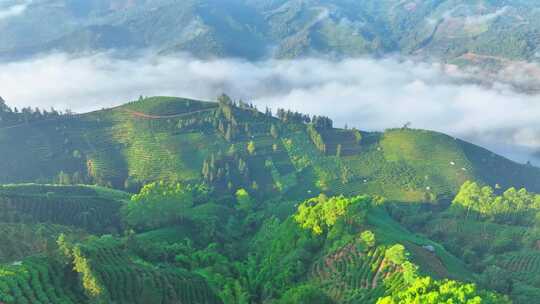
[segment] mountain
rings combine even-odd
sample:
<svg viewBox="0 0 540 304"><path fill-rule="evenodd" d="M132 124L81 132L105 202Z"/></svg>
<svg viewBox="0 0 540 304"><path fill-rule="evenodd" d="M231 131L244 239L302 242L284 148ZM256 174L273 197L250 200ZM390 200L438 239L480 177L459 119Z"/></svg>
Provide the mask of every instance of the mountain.
<svg viewBox="0 0 540 304"><path fill-rule="evenodd" d="M531 304L540 300L540 168L511 161L477 145L439 132L410 128L410 124L380 132L335 127L331 119L283 109L265 110L223 94L215 102L173 97L143 97L116 107L81 114L27 107L13 108L0 98L0 304L359 304L441 304ZM233 57L249 61L309 57L344 58L367 55L375 57L392 55L464 66L478 85L496 79L534 93L527 77L536 74L540 25L538 5L530 0L132 0L0 0L0 60L11 62L54 51L81 56L98 52L129 59L145 54L172 56L186 52L200 58ZM517 68L528 75L516 78L513 74Z"/></svg>
<svg viewBox="0 0 540 304"><path fill-rule="evenodd" d="M34 1L7 1L0 9L8 10L17 4L26 8L21 12L0 18L0 34L3 38L0 55L10 58L50 51L90 52L116 49L126 55L149 49L160 54L174 54L180 52L189 52L201 57L221 56L246 58L251 60L271 57L292 58L307 56L328 56L337 57L392 54L397 53L459 64L503 65L516 60L537 60L540 24L536 21L539 16L535 1L485 1L437 0L422 1L380 0L357 1L347 0L160 0L147 1L143 0L88 1L78 0L38 0Z"/></svg>
<svg viewBox="0 0 540 304"><path fill-rule="evenodd" d="M171 97L144 97L118 107L82 114L25 109L15 111L2 102L0 125L0 148L4 161L0 164L0 301L6 303L207 303L211 304L266 303L439 303L451 300L455 303L530 303L539 296L540 195L528 191L539 191L540 168L518 164L475 145L437 132L404 128L375 132L334 128L330 118L283 110L259 112L254 106L222 95L214 102Z"/></svg>
<svg viewBox="0 0 540 304"><path fill-rule="evenodd" d="M324 118L325 125L313 128L303 122L310 116L279 110L278 118L260 112L250 105L208 102L168 97L155 97L138 100L119 107L78 115L67 115L10 122L0 129L0 148L4 157L11 161L0 163L0 183L55 183L65 179L79 183L93 183L135 192L141 185L162 179L182 182L207 181L221 191L228 192L239 187L256 188L263 197L292 192L302 198L309 194L323 191L338 194L379 194L391 199L410 201L436 201L454 195L462 183L468 180L477 180L489 185L506 188L513 186L539 191L540 169L531 166L518 164L477 146L440 133L405 128L388 130L382 133L332 128L330 119Z"/></svg>

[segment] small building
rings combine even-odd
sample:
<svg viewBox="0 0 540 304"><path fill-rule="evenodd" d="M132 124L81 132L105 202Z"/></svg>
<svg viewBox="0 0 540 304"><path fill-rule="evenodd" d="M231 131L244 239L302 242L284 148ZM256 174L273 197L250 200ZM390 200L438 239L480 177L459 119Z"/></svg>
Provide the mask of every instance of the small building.
<svg viewBox="0 0 540 304"><path fill-rule="evenodd" d="M431 245L425 245L423 246L422 247L422 248L432 253L435 253L435 248Z"/></svg>

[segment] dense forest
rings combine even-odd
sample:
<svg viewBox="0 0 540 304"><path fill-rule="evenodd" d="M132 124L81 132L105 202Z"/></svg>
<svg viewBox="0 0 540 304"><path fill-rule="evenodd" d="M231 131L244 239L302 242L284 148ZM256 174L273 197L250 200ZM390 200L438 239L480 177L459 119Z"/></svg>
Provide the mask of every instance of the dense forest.
<svg viewBox="0 0 540 304"><path fill-rule="evenodd" d="M19 124L33 122L37 120L57 118L64 114L52 108L49 110L42 109L37 108L33 109L29 107L26 107L19 110L18 108L12 108L7 105L5 100L0 96L0 127L6 127L13 126ZM72 115L71 111L67 110L65 115Z"/></svg>
<svg viewBox="0 0 540 304"><path fill-rule="evenodd" d="M81 115L63 114L53 111L11 109L2 101L0 129L0 148L8 162L0 163L0 265L0 303L226 303L369 303L378 304L421 303L532 303L540 297L540 218L539 169L528 165L520 165L466 142L438 133L406 127L377 133L335 128L330 118L294 112L284 109L259 111L254 105L222 95L214 103L167 97L142 98L122 106Z"/></svg>

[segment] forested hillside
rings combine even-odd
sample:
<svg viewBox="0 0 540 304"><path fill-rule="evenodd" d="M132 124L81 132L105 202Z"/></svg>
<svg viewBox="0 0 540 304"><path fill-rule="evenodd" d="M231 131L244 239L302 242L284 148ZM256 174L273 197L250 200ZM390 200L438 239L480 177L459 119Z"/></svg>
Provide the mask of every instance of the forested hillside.
<svg viewBox="0 0 540 304"><path fill-rule="evenodd" d="M0 35L3 39L0 48L0 56L11 58L56 50L74 53L109 50L119 50L123 53L134 54L143 49L150 49L162 54L188 52L200 57L239 57L252 60L270 57L291 58L306 56L354 56L370 54L377 55L398 53L432 58L459 63L504 64L506 60L536 60L538 56L539 13L535 1L439 0L420 1L382 0L353 1L349 0L198 0L173 1L169 0L117 0L113 1L41 0L37 1L19 1L25 4L25 10L20 14L0 19ZM13 1L6 1L0 8L8 9Z"/></svg>
<svg viewBox="0 0 540 304"><path fill-rule="evenodd" d="M225 303L375 303L531 303L540 296L539 265L540 220L539 169L529 165L520 165L472 144L435 132L405 128L378 133L334 128L332 119L279 109L274 113L222 95L216 103L169 97L142 98L122 106L84 114L37 110L16 110L3 103L0 114L0 151L6 160L0 164L0 254L0 303Z"/></svg>

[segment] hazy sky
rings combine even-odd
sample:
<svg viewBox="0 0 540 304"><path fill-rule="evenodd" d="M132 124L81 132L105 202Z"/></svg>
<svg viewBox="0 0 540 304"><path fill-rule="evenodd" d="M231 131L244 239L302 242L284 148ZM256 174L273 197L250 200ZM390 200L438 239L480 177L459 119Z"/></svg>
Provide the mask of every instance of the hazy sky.
<svg viewBox="0 0 540 304"><path fill-rule="evenodd" d="M413 127L437 130L481 144L520 161L528 159L527 153L540 148L540 122L540 96L519 93L502 84L495 84L489 88L474 84L461 73L449 72L438 65L413 63L409 61L360 59L333 61L314 59L287 61L266 61L254 63L229 59L202 61L187 56L171 57L142 56L134 60L115 59L106 54L75 58L64 54L53 54L24 61L0 64L0 94L13 106L38 106L44 108L70 109L80 112L118 105L141 96L170 95L211 100L223 91L234 98L242 98L264 108L264 106L289 108L312 114L323 114L332 117L338 126L348 125L367 130L381 130L392 127L399 127L410 121Z"/></svg>
<svg viewBox="0 0 540 304"><path fill-rule="evenodd" d="M30 0L23 1L5 0L0 0L0 20L20 15L24 13L28 6L32 1Z"/></svg>

